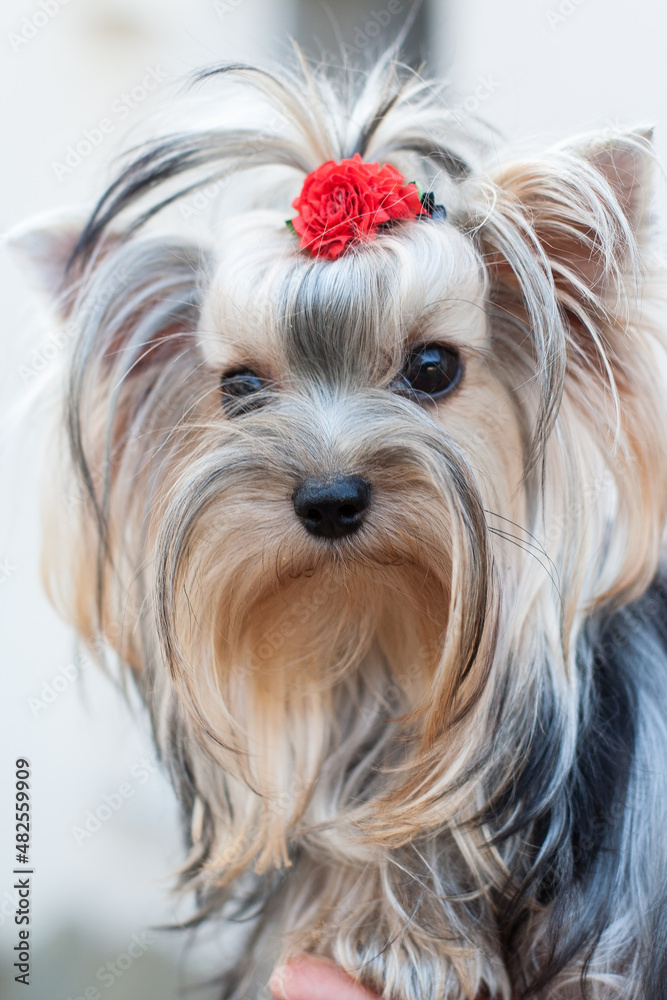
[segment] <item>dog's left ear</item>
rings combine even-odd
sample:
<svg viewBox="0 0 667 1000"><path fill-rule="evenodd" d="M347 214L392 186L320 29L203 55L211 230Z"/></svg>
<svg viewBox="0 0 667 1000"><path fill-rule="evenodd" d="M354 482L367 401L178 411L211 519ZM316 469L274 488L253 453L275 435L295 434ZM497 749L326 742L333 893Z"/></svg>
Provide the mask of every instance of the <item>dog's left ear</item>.
<svg viewBox="0 0 667 1000"><path fill-rule="evenodd" d="M538 158L512 162L502 168L495 180L496 190L500 192L500 211L524 232L527 239L548 264L557 287L578 299L589 291L602 292L609 276L618 277L620 271L636 263L632 252L644 245L649 224L654 160L651 128L579 139L560 145Z"/></svg>
<svg viewBox="0 0 667 1000"><path fill-rule="evenodd" d="M609 567L610 589L595 600L624 600L638 595L655 573L667 511L667 418L656 358L662 338L651 317L651 298L641 298L643 279L651 277L649 246L654 157L649 130L641 130L570 142L533 159L513 162L501 170L489 192L493 200L479 228L488 273L491 305L499 318L494 327L500 357L528 360L520 385L525 385L531 371L540 393L534 435L536 455L558 416L564 413L563 427L573 426L590 435L597 457L602 455L616 484L615 563Z"/></svg>
<svg viewBox="0 0 667 1000"><path fill-rule="evenodd" d="M652 191L652 174L654 166L653 139L653 129L647 126L623 135L582 144L577 150L608 182L628 220L636 238L641 239L644 235L649 219L649 210Z"/></svg>

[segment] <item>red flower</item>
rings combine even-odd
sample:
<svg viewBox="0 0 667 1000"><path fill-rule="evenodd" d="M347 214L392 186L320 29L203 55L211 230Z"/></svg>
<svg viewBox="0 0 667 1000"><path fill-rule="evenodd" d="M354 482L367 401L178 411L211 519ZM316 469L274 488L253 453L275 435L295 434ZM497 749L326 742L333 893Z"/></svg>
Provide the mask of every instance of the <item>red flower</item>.
<svg viewBox="0 0 667 1000"><path fill-rule="evenodd" d="M405 184L405 177L390 164L364 163L358 153L352 158L326 162L307 176L300 195L292 204L299 214L290 221L300 240L300 248L309 248L314 255L332 260L338 258L350 242L374 240L379 226L393 219L413 218L428 212L422 206L416 183Z"/></svg>

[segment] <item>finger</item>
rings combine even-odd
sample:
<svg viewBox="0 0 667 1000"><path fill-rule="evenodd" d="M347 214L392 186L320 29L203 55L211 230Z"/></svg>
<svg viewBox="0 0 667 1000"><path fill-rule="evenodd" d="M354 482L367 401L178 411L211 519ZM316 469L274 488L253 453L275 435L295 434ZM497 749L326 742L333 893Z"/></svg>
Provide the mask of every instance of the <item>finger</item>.
<svg viewBox="0 0 667 1000"><path fill-rule="evenodd" d="M275 970L270 979L269 987L276 1000L378 1000L377 995L356 983L340 969L332 963L322 959L298 958Z"/></svg>

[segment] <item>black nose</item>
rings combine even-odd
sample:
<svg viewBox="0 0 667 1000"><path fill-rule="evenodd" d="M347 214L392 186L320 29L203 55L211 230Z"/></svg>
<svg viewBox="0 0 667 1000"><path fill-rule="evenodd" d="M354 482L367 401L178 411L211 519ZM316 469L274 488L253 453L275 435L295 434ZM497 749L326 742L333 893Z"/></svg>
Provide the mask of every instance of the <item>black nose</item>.
<svg viewBox="0 0 667 1000"><path fill-rule="evenodd" d="M356 531L362 522L370 499L370 486L361 476L338 476L328 480L306 479L293 493L294 510L308 531L314 535L327 538L338 538Z"/></svg>

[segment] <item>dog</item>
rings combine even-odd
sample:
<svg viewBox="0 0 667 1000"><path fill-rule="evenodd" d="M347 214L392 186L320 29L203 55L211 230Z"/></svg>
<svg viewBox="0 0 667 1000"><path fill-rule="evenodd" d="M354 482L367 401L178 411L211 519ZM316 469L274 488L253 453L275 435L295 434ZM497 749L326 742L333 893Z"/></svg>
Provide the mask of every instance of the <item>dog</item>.
<svg viewBox="0 0 667 1000"><path fill-rule="evenodd" d="M498 155L497 136L447 107L447 89L401 67L389 53L367 73L337 74L302 63L276 72L240 65L214 67L195 82L221 91L205 125L187 127L136 149L85 222L30 227L13 242L48 292L69 335L48 495L79 493L81 504L47 504L43 571L52 600L88 647L112 649L146 700L158 750L182 807L187 853L178 886L197 895L197 923L222 917L236 926L239 956L221 982L225 998L262 997L273 965L301 955L331 959L363 986L393 1000L667 998L667 589L660 572L667 499L667 430L661 264L652 219L654 164L650 130L612 131L571 140L538 154ZM152 221L204 189L222 206L207 240L158 231Z"/></svg>

